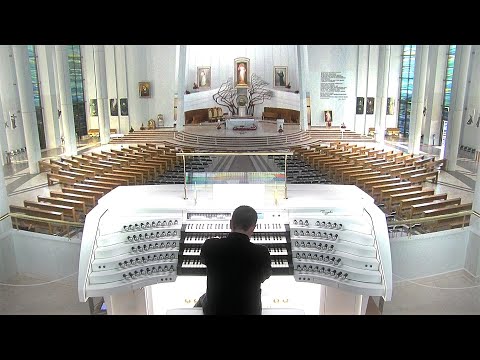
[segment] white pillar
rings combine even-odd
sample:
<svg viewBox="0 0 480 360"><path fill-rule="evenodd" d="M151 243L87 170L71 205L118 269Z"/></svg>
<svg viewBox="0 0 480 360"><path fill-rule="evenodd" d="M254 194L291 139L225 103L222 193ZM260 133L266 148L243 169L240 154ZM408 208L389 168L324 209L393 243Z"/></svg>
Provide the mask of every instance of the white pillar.
<svg viewBox="0 0 480 360"><path fill-rule="evenodd" d="M5 128L5 122L8 120L4 118L3 109L1 98L0 99L0 160L0 166L2 166L6 164L6 159L7 157L6 152L8 152L8 145L6 133Z"/></svg>
<svg viewBox="0 0 480 360"><path fill-rule="evenodd" d="M18 84L18 88L22 115L24 128L24 133L27 151L29 170L30 174L36 174L40 172L39 161L41 158L41 153L38 129L34 100L32 81L27 45L14 45L13 50Z"/></svg>
<svg viewBox="0 0 480 360"><path fill-rule="evenodd" d="M471 52L471 45L457 45L456 49L455 60L452 84L451 94L450 109L448 117L447 136L444 146L444 150L442 155L446 155L447 162L446 165L446 170L451 171L456 170L456 165L458 154L461 128L463 116L463 111L468 72Z"/></svg>
<svg viewBox="0 0 480 360"><path fill-rule="evenodd" d="M25 140L24 135L23 120L21 116L20 105L17 82L16 77L16 73L12 47L11 45L0 45L0 96L2 100L5 121L8 125L5 129L9 151L21 149L25 147ZM15 119L15 129L11 119L12 115Z"/></svg>
<svg viewBox="0 0 480 360"><path fill-rule="evenodd" d="M430 45L428 64L428 72L425 92L426 102L425 106L427 108L424 127L424 143L430 145L438 145L440 142L440 129L441 125L443 96L445 84L444 80L447 62L448 45ZM435 137L435 143L433 141Z"/></svg>
<svg viewBox="0 0 480 360"><path fill-rule="evenodd" d="M106 69L105 66L105 52L104 45L93 45L94 52L95 72L95 78L97 96L98 114L100 137L100 141L102 145L108 144L110 140L110 119L108 109Z"/></svg>
<svg viewBox="0 0 480 360"><path fill-rule="evenodd" d="M391 45L381 45L379 49L378 67L377 84L376 99L377 109L375 113L375 140L382 146L384 146L386 122L386 114L388 90L390 63Z"/></svg>
<svg viewBox="0 0 480 360"><path fill-rule="evenodd" d="M307 92L310 92L308 80L309 79L308 56L308 45L297 45L297 56L298 68L299 82L300 104L300 130L308 130L308 122L307 99Z"/></svg>
<svg viewBox="0 0 480 360"><path fill-rule="evenodd" d="M68 156L75 155L77 154L77 148L75 132L75 128L73 110L73 105L70 84L70 79L67 55L66 49L64 45L55 45L55 50L57 69L58 82L61 106L61 119L64 135L63 133L65 144L64 154Z"/></svg>
<svg viewBox="0 0 480 360"><path fill-rule="evenodd" d="M428 59L429 45L417 45L416 48L415 62L414 79L412 95L412 99L409 129L408 152L412 154L418 154L420 150L421 131L422 127L426 80Z"/></svg>
<svg viewBox="0 0 480 360"><path fill-rule="evenodd" d="M179 45L178 57L177 62L178 71L177 76L177 112L176 123L177 121L176 130L179 131L183 131L185 123L184 104L184 97L186 89L186 55L187 45Z"/></svg>
<svg viewBox="0 0 480 360"><path fill-rule="evenodd" d="M472 45L469 71L469 75L467 80L468 86L465 97L465 105L466 111L463 117L460 145L463 145L475 148L478 152L480 149L480 127L477 127L476 124L480 116L480 45ZM470 116L472 121L471 125L467 125L467 122L470 121Z"/></svg>
<svg viewBox="0 0 480 360"><path fill-rule="evenodd" d="M9 204L4 175L3 167L4 166L0 165L0 217L8 213L9 211ZM10 217L0 222L0 237L5 232L12 228L12 223Z"/></svg>
<svg viewBox="0 0 480 360"><path fill-rule="evenodd" d="M127 77L126 58L125 45L115 45L114 52L115 56L116 79L119 111L118 109L119 117L119 133L127 134L130 129L130 124L129 115L122 115L120 105L120 99L128 99L128 94Z"/></svg>
<svg viewBox="0 0 480 360"><path fill-rule="evenodd" d="M37 45L36 47L38 71L38 75L40 84L40 91L43 110L44 124L45 129L46 145L48 149L56 148L61 145L60 130L58 114L57 95L55 84L54 62L55 54L53 45Z"/></svg>

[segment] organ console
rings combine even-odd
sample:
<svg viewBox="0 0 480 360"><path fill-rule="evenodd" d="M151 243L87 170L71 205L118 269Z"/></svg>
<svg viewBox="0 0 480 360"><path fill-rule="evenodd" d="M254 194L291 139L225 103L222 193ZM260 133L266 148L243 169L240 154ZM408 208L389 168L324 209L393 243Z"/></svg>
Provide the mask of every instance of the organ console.
<svg viewBox="0 0 480 360"><path fill-rule="evenodd" d="M161 185L118 187L100 199L98 204L86 217L81 247L78 288L80 301L85 301L90 297L103 296L109 313L168 313L169 309L191 306L206 289L206 268L200 261L200 247L207 238L225 236L230 232L229 223L233 210L239 205L253 205L259 216L251 242L267 246L271 255L273 275L262 284L262 302L264 307L288 306L307 309L306 314L364 313L369 296L378 296L390 301L392 288L392 273L388 233L384 214L374 205L373 199L355 186L310 184L306 185L289 185L289 199L277 199L274 191L266 185L231 184L229 196L218 197L207 187L192 199L183 199L183 185ZM258 196L260 190L264 196Z"/></svg>

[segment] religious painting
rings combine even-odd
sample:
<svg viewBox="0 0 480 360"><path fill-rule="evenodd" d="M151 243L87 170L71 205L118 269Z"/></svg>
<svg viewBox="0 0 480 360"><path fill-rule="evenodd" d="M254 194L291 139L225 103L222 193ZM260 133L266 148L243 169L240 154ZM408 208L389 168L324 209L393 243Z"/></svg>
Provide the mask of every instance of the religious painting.
<svg viewBox="0 0 480 360"><path fill-rule="evenodd" d="M236 58L234 62L234 71L235 75L234 80L235 86L236 88L241 87L248 87L250 84L250 79L249 81L250 73L250 69L249 65L250 61L248 58Z"/></svg>
<svg viewBox="0 0 480 360"><path fill-rule="evenodd" d="M118 103L117 99L111 99L109 100L110 106L110 112L111 116L118 116Z"/></svg>
<svg viewBox="0 0 480 360"><path fill-rule="evenodd" d="M98 116L98 108L97 99L90 99L90 116Z"/></svg>
<svg viewBox="0 0 480 360"><path fill-rule="evenodd" d="M324 119L327 126L330 126L333 120L333 117L332 110L325 110L324 113Z"/></svg>
<svg viewBox="0 0 480 360"><path fill-rule="evenodd" d="M139 82L139 96L142 98L149 98L150 96L150 82Z"/></svg>
<svg viewBox="0 0 480 360"><path fill-rule="evenodd" d="M120 101L120 106L121 116L128 116L128 102L127 98L121 98Z"/></svg>
<svg viewBox="0 0 480 360"><path fill-rule="evenodd" d="M387 104L386 115L392 115L394 114L395 106L395 99L390 97L388 98L387 99Z"/></svg>
<svg viewBox="0 0 480 360"><path fill-rule="evenodd" d="M199 88L210 89L211 85L211 67L207 67L206 66L202 67L197 67L197 83Z"/></svg>
<svg viewBox="0 0 480 360"><path fill-rule="evenodd" d="M356 106L356 114L363 114L364 112L364 97L357 97Z"/></svg>
<svg viewBox="0 0 480 360"><path fill-rule="evenodd" d="M374 102L375 98L373 97L367 97L366 112L366 114L374 114Z"/></svg>
<svg viewBox="0 0 480 360"><path fill-rule="evenodd" d="M286 87L288 83L287 66L274 66L274 87Z"/></svg>

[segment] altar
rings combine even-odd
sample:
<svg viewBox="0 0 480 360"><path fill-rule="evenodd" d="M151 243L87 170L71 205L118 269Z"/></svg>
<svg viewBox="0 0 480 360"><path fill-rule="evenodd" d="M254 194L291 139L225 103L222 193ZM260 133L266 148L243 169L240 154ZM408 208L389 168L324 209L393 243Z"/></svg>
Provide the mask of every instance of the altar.
<svg viewBox="0 0 480 360"><path fill-rule="evenodd" d="M247 118L249 117L242 118L238 117L240 118L230 118L226 120L226 129L231 130L256 130L257 126L256 125L256 120L253 118Z"/></svg>

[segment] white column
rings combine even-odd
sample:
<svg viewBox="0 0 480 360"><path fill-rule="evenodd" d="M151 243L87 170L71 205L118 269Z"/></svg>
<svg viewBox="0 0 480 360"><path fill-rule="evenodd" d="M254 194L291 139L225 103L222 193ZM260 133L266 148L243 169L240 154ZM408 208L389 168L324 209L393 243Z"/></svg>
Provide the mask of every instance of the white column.
<svg viewBox="0 0 480 360"><path fill-rule="evenodd" d="M446 165L446 170L451 171L456 170L456 164L458 155L464 103L467 80L471 51L471 45L457 45L456 49L455 60L452 84L450 107L448 118L448 123L446 140L444 146L444 150L441 155L446 155L447 162Z"/></svg>
<svg viewBox="0 0 480 360"><path fill-rule="evenodd" d="M185 123L184 104L184 97L186 89L186 55L187 45L179 45L179 49L177 63L178 70L177 77L177 87L176 91L177 95L177 120L176 131L183 131Z"/></svg>
<svg viewBox="0 0 480 360"><path fill-rule="evenodd" d="M128 99L128 94L127 77L126 58L125 45L115 45L114 52L115 56L116 79L119 111L118 109L119 117L119 133L127 134L130 129L130 124L129 115L121 115L120 98Z"/></svg>
<svg viewBox="0 0 480 360"><path fill-rule="evenodd" d="M412 154L418 154L420 150L421 131L422 127L426 80L428 59L429 45L417 45L416 48L415 62L414 79L412 95L411 113L410 116L409 131L408 152Z"/></svg>
<svg viewBox="0 0 480 360"><path fill-rule="evenodd" d="M8 213L9 211L9 204L4 175L3 167L4 166L0 165L0 217ZM10 217L0 222L0 237L5 232L12 228L12 223Z"/></svg>
<svg viewBox="0 0 480 360"><path fill-rule="evenodd" d="M59 119L58 117L57 94L55 84L54 61L54 45L37 45L36 50L37 56L38 74L40 85L41 102L42 102L45 132L46 142L47 149L57 148L61 145Z"/></svg>
<svg viewBox="0 0 480 360"><path fill-rule="evenodd" d="M386 122L386 114L388 90L389 78L390 63L391 45L381 45L379 49L378 70L376 99L377 109L375 113L375 139L382 146L384 146Z"/></svg>
<svg viewBox="0 0 480 360"><path fill-rule="evenodd" d="M4 125L7 121L7 126L5 130L6 134L9 151L21 149L25 147L25 140L24 135L23 120L21 116L20 105L13 54L12 45L0 45L0 96L2 100L4 114ZM12 124L11 116L14 116L14 121L15 125Z"/></svg>
<svg viewBox="0 0 480 360"><path fill-rule="evenodd" d="M308 122L307 99L307 94L310 90L308 81L309 77L308 58L308 45L297 45L297 51L299 82L300 104L300 130L308 130Z"/></svg>
<svg viewBox="0 0 480 360"><path fill-rule="evenodd" d="M6 152L8 152L8 145L5 128L5 122L8 120L4 118L3 109L1 98L0 99L0 160L0 166L2 166L6 164Z"/></svg>
<svg viewBox="0 0 480 360"><path fill-rule="evenodd" d="M21 110L24 128L24 133L27 151L29 170L30 174L36 174L40 172L39 163L38 163L41 158L41 153L38 129L34 100L32 81L28 53L27 45L14 45L13 49L18 85L18 89L20 100Z"/></svg>
<svg viewBox="0 0 480 360"><path fill-rule="evenodd" d="M70 84L70 79L67 55L66 49L64 45L55 45L55 51L57 68L58 84L60 96L61 110L61 119L64 135L63 133L65 144L64 154L68 156L75 155L77 154L77 148L75 132L75 128L73 110L73 105Z"/></svg>
<svg viewBox="0 0 480 360"><path fill-rule="evenodd" d="M97 93L98 113L100 137L100 141L102 145L108 144L110 140L110 120L108 111L107 86L105 62L105 52L104 45L94 45L95 77L96 89Z"/></svg>
<svg viewBox="0 0 480 360"><path fill-rule="evenodd" d="M442 113L442 109L443 95L445 84L444 80L447 63L447 59L448 45L430 45L428 65L428 71L425 94L426 100L425 106L427 108L424 127L424 143L430 145L438 145L440 142L440 132Z"/></svg>

